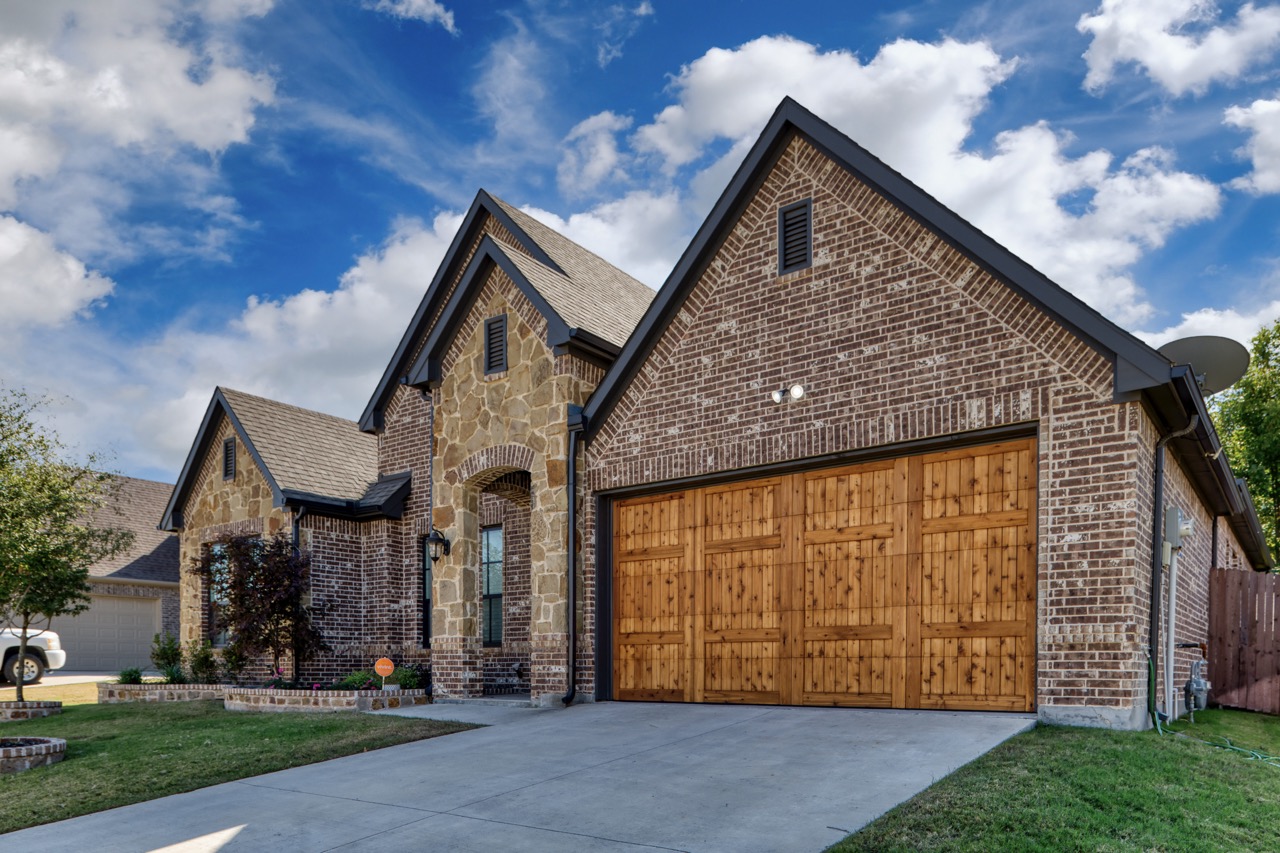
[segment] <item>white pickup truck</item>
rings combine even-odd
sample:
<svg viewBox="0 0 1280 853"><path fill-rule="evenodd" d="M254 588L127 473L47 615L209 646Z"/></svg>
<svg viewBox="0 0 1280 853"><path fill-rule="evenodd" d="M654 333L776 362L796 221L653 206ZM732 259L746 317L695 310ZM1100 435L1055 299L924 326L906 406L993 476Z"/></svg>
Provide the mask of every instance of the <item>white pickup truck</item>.
<svg viewBox="0 0 1280 853"><path fill-rule="evenodd" d="M11 628L0 629L0 673L6 681L16 685L20 672L24 684L33 684L40 681L46 670L60 669L66 664L66 653L61 649L58 635L52 631L32 632L28 634L27 653L24 658L19 658L20 632Z"/></svg>

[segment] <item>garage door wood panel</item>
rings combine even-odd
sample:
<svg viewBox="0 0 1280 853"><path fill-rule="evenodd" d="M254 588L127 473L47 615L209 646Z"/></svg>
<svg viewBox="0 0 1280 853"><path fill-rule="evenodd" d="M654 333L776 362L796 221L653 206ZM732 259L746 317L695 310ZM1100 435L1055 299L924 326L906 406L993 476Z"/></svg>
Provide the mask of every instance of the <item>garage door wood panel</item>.
<svg viewBox="0 0 1280 853"><path fill-rule="evenodd" d="M614 685L619 699L927 708L1031 710L1034 700L1035 445L1025 440L618 501L614 507Z"/></svg>

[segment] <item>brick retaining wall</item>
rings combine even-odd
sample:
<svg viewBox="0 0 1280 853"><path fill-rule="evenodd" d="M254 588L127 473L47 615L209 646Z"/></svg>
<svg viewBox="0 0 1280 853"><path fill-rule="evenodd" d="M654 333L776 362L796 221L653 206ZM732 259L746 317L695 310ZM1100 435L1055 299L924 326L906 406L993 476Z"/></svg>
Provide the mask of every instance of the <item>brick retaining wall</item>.
<svg viewBox="0 0 1280 853"><path fill-rule="evenodd" d="M58 701L6 701L0 703L0 721L13 721L40 718L61 713L62 703Z"/></svg>

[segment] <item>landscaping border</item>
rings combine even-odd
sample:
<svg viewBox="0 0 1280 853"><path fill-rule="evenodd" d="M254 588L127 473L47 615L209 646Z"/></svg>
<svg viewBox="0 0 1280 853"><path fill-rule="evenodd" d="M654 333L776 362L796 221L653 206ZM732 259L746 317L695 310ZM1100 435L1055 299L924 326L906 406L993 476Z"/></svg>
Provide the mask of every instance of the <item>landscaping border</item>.
<svg viewBox="0 0 1280 853"><path fill-rule="evenodd" d="M65 757L66 739L41 737L24 737L13 738L22 741L38 741L27 745L11 746L0 746L0 775L9 775L59 762Z"/></svg>
<svg viewBox="0 0 1280 853"><path fill-rule="evenodd" d="M246 711L371 711L428 704L432 701L426 689L392 691L374 690L307 690L239 687L232 685L184 685L153 683L124 684L104 682L98 684L98 704L114 704L128 702L157 702L215 700L222 699L227 710Z"/></svg>
<svg viewBox="0 0 1280 853"><path fill-rule="evenodd" d="M0 705L0 721L11 721L41 718L61 713L62 707L62 701L2 701Z"/></svg>
<svg viewBox="0 0 1280 853"><path fill-rule="evenodd" d="M226 689L224 704L228 710L241 711L290 712L371 711L428 704L431 700L424 689L392 691L374 690L345 691L327 690L293 690L258 688L231 688Z"/></svg>

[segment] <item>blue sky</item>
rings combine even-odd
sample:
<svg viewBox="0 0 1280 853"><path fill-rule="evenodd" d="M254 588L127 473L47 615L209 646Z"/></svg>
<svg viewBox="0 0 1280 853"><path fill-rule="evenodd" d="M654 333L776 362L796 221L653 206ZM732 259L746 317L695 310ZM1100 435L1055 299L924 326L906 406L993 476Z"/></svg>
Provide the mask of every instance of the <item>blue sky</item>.
<svg viewBox="0 0 1280 853"><path fill-rule="evenodd" d="M214 386L220 384L355 419L359 414L468 205L480 187L528 210L654 287L660 283L780 99L793 96L1126 329L1156 344L1192 333L1247 338L1280 314L1280 5L1173 1L810 3L533 0L461 3L441 0L105 0L32 4L0 0L0 385L46 396L45 416L75 449L113 454L115 468L136 476L175 479Z"/></svg>

